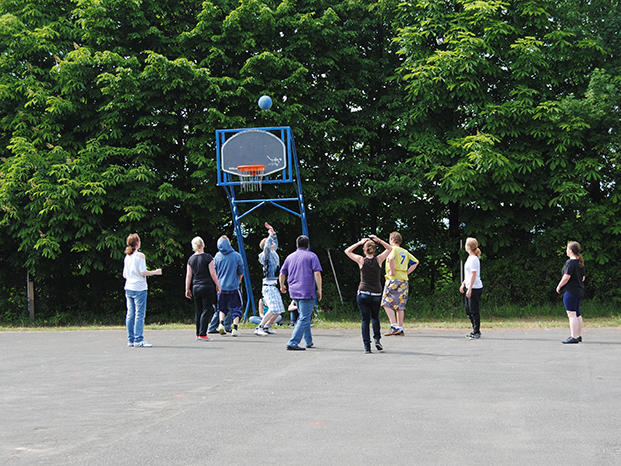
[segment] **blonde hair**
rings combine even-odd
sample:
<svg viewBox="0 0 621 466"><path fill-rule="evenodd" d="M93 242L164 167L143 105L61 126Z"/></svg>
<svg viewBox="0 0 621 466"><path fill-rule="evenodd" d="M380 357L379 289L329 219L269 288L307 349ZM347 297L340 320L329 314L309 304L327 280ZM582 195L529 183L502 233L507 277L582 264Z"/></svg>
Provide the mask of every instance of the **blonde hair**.
<svg viewBox="0 0 621 466"><path fill-rule="evenodd" d="M402 243L402 237L400 233L395 231L395 232L390 233L389 241L394 241L396 244L401 245Z"/></svg>
<svg viewBox="0 0 621 466"><path fill-rule="evenodd" d="M263 250L265 246L265 242L266 243L268 238L263 238L260 242L259 246L261 247L259 248Z"/></svg>
<svg viewBox="0 0 621 466"><path fill-rule="evenodd" d="M580 254L582 250L580 243L579 243L575 241L569 241L567 245L567 247L571 250L574 255L576 255L579 261L579 265L580 267L584 267L584 260L582 255Z"/></svg>
<svg viewBox="0 0 621 466"><path fill-rule="evenodd" d="M138 243L140 242L140 238L138 234L136 233L132 233L127 237L126 242L127 248L126 246L125 253L126 255L130 255L134 253L136 251Z"/></svg>
<svg viewBox="0 0 621 466"><path fill-rule="evenodd" d="M204 247L204 243L203 239L199 236L195 236L191 241L193 251L196 252L200 249L201 246Z"/></svg>
<svg viewBox="0 0 621 466"><path fill-rule="evenodd" d="M472 251L479 259L481 256L481 251L479 247L478 248L478 243L477 239L472 237L468 237L466 240L466 248L470 251Z"/></svg>

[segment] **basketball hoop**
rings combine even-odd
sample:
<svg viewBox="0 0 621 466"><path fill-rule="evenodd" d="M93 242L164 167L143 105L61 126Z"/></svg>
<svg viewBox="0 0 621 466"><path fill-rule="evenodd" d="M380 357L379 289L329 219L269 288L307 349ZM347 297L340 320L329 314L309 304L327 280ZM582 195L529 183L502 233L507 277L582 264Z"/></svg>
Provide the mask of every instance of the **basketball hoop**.
<svg viewBox="0 0 621 466"><path fill-rule="evenodd" d="M236 167L238 168L242 191L261 191L262 187L262 181L265 171L265 165L240 165Z"/></svg>

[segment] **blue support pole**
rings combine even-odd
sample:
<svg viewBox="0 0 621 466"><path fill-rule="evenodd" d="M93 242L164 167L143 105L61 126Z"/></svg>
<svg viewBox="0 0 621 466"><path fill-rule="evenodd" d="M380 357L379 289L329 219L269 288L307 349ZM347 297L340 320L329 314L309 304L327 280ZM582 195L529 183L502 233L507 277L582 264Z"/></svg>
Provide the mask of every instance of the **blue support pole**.
<svg viewBox="0 0 621 466"><path fill-rule="evenodd" d="M296 190L298 197L298 203L299 207L303 233L305 236L309 237L305 208L302 191L301 183L299 166L298 161L297 154L295 150L295 144L293 138L293 134L291 131L290 135L291 141L291 150L295 166L296 184Z"/></svg>
<svg viewBox="0 0 621 466"><path fill-rule="evenodd" d="M256 311L253 294L249 268L247 258L245 251L245 247L237 205L235 198L235 194L234 187L231 186L226 188L227 197L231 207L235 231L237 237L238 247L238 251L242 257L244 268L244 282L246 290L246 296L247 300L244 313L244 321L247 320L248 311L251 306L253 315L256 315Z"/></svg>

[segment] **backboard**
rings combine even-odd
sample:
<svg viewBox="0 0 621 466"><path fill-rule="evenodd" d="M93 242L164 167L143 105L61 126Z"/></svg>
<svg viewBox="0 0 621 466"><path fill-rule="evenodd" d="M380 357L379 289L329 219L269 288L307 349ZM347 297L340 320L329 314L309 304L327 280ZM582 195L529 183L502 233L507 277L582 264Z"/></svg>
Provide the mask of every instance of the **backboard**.
<svg viewBox="0 0 621 466"><path fill-rule="evenodd" d="M260 130L252 129L239 132L225 141L221 148L221 169L226 172L233 175L240 175L242 174L238 168L239 166L250 165L261 165L265 166L263 175L267 176L271 174L285 169L287 164L286 155L286 147L283 141L275 135L265 130Z"/></svg>

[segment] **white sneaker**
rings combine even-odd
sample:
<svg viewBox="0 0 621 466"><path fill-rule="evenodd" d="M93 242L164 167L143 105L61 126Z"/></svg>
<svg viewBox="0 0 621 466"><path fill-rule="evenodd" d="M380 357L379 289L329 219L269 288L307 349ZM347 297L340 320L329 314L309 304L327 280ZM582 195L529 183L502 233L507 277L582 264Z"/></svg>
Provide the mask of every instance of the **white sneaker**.
<svg viewBox="0 0 621 466"><path fill-rule="evenodd" d="M231 335L234 337L237 337L239 334L238 330L236 329L232 329Z"/></svg>
<svg viewBox="0 0 621 466"><path fill-rule="evenodd" d="M134 343L134 347L152 347L153 345L143 340L142 342Z"/></svg>
<svg viewBox="0 0 621 466"><path fill-rule="evenodd" d="M269 334L263 329L264 328L259 327L258 327L254 330L254 334L260 336L265 336Z"/></svg>
<svg viewBox="0 0 621 466"><path fill-rule="evenodd" d="M264 327L264 329L265 333L270 334L276 334L276 332L272 329L269 327Z"/></svg>
<svg viewBox="0 0 621 466"><path fill-rule="evenodd" d="M226 332L224 325L222 323L218 325L217 331L222 335L224 335Z"/></svg>
<svg viewBox="0 0 621 466"><path fill-rule="evenodd" d="M127 346L130 347L134 347L134 343L130 342L128 342Z"/></svg>

